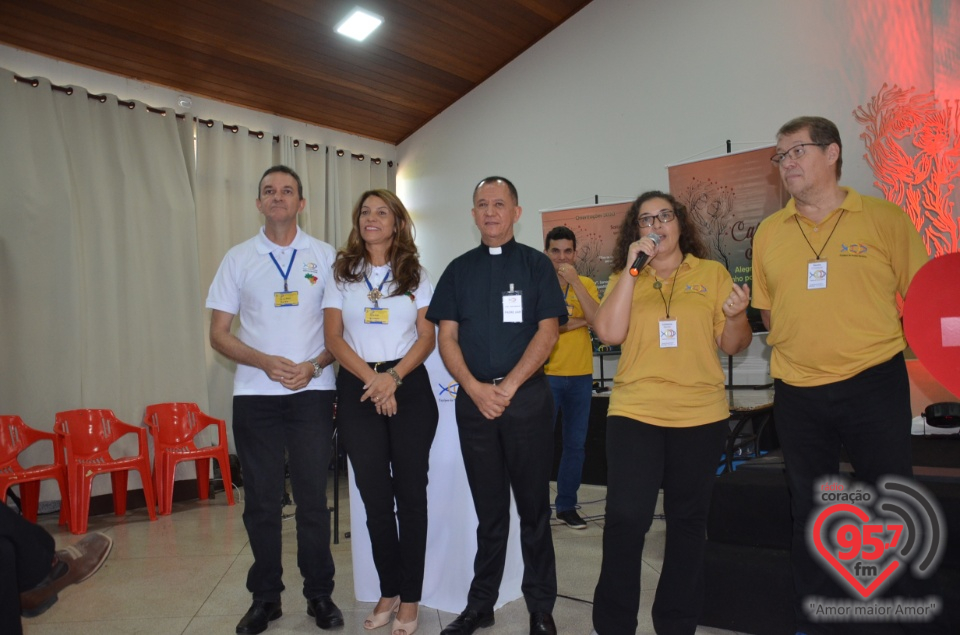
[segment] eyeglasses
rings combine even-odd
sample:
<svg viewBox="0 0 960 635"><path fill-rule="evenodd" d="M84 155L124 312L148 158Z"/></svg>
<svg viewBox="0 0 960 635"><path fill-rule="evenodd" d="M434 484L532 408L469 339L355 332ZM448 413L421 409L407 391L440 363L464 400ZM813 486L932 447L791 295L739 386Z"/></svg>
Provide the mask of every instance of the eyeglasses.
<svg viewBox="0 0 960 635"><path fill-rule="evenodd" d="M663 209L655 215L646 215L638 217L638 225L642 228L653 227L654 221L658 219L663 224L673 221L676 217L675 211L667 209Z"/></svg>
<svg viewBox="0 0 960 635"><path fill-rule="evenodd" d="M797 160L805 154L804 146L812 146L825 147L830 144L822 143L814 143L801 143L794 146L784 152L774 154L770 159L773 164L779 166L784 159L788 158L792 160Z"/></svg>

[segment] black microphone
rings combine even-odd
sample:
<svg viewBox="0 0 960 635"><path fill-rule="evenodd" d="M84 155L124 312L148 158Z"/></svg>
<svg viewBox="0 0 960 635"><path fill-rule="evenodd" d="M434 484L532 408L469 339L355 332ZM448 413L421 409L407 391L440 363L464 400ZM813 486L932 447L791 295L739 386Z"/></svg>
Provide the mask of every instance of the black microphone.
<svg viewBox="0 0 960 635"><path fill-rule="evenodd" d="M647 262L649 258L649 255L641 251L634 262L630 269L630 274L634 277L638 276L639 272ZM655 246L658 246L661 239L661 237L655 233L651 233L646 236L653 241Z"/></svg>

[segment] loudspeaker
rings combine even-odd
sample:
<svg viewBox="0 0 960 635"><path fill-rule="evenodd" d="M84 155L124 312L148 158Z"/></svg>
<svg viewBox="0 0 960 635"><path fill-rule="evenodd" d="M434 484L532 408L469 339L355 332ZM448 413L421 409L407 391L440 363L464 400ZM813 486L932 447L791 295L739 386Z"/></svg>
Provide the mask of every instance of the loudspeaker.
<svg viewBox="0 0 960 635"><path fill-rule="evenodd" d="M941 402L928 405L924 412L924 417L928 425L940 428L951 428L960 427L960 403L952 402Z"/></svg>

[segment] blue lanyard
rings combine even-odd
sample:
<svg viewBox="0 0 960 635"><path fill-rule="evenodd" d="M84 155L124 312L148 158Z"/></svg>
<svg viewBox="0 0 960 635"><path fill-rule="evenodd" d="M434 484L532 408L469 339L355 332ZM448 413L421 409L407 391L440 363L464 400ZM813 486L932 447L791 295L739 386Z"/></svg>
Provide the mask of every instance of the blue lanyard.
<svg viewBox="0 0 960 635"><path fill-rule="evenodd" d="M569 291L571 285L568 283L565 290L564 295L565 302L567 300Z"/></svg>
<svg viewBox="0 0 960 635"><path fill-rule="evenodd" d="M275 265L277 269L280 273L284 281L284 292L288 292L288 284L287 282L297 251L298 250L294 249L287 267L286 271L285 273L272 253L269 254Z"/></svg>
<svg viewBox="0 0 960 635"><path fill-rule="evenodd" d="M364 279L368 288L369 292L367 297L374 303L374 308L379 308L378 300L383 297L382 292L384 285L388 280L390 276L390 271L389 269L375 291L366 273L364 275Z"/></svg>

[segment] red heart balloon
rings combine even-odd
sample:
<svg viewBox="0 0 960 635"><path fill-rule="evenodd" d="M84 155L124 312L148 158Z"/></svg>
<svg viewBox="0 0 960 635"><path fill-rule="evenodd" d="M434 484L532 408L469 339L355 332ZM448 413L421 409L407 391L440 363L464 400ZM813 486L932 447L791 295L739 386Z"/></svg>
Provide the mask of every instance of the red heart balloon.
<svg viewBox="0 0 960 635"><path fill-rule="evenodd" d="M903 321L907 341L923 366L947 389L960 399L960 253L950 253L931 260L918 271L911 284L904 302Z"/></svg>

